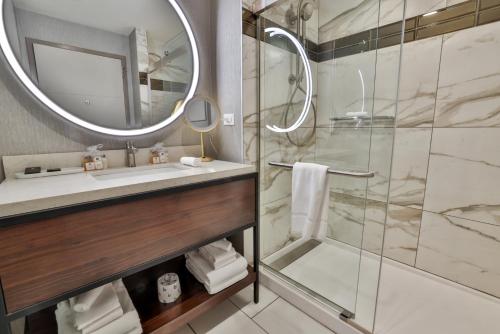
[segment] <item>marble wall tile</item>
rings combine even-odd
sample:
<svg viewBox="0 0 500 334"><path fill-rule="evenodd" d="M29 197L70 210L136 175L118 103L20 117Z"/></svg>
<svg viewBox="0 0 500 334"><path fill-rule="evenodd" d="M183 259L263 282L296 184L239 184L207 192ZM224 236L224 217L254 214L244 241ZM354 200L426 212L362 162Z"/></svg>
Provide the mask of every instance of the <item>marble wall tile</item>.
<svg viewBox="0 0 500 334"><path fill-rule="evenodd" d="M424 209L428 211L500 225L500 152L498 144L500 140L500 129L494 128L473 128L469 129L434 129Z"/></svg>
<svg viewBox="0 0 500 334"><path fill-rule="evenodd" d="M328 223L328 237L348 244L357 248L361 249L363 238L364 220L366 200L362 198L347 195L334 192L330 192L330 205Z"/></svg>
<svg viewBox="0 0 500 334"><path fill-rule="evenodd" d="M261 222L260 220L261 228L261 250L262 258L264 258L279 250L292 241L291 228L291 198L290 196L262 206L261 211Z"/></svg>
<svg viewBox="0 0 500 334"><path fill-rule="evenodd" d="M381 254L385 220L386 208L385 203L376 201L366 200L363 198L338 193L330 191L330 204L328 224L328 237L335 240L346 243L354 247L368 251L377 254Z"/></svg>
<svg viewBox="0 0 500 334"><path fill-rule="evenodd" d="M406 17L409 18L427 13L443 8L447 6L446 0L407 0L406 11Z"/></svg>
<svg viewBox="0 0 500 334"><path fill-rule="evenodd" d="M403 20L404 12L404 4L405 0L384 0L380 0L380 13L379 26L383 26L389 24ZM412 0L406 0L407 3Z"/></svg>
<svg viewBox="0 0 500 334"><path fill-rule="evenodd" d="M384 248L383 254L384 256L408 265L413 266L415 265L422 213L421 210L405 207L393 205L389 205L388 214L385 233Z"/></svg>
<svg viewBox="0 0 500 334"><path fill-rule="evenodd" d="M363 236L362 249L375 254L380 255L382 254L384 230L387 208L386 202L367 200L366 204Z"/></svg>
<svg viewBox="0 0 500 334"><path fill-rule="evenodd" d="M391 171L391 166L393 150L393 145L395 132L394 128L373 128L371 133L370 154L370 161L368 170L375 172L375 177L368 180L367 197L372 200L386 202L389 189L389 182Z"/></svg>
<svg viewBox="0 0 500 334"><path fill-rule="evenodd" d="M371 131L369 128L361 128L357 129L349 128L337 128L327 129L319 128L316 133L316 162L328 165L335 169L348 170L359 170L364 171L368 169ZM363 198L366 196L367 180L343 176L330 175L330 186L333 191Z"/></svg>
<svg viewBox="0 0 500 334"><path fill-rule="evenodd" d="M497 58L500 51L500 21L485 25L448 34L444 36L443 49L435 118L435 127L500 127L500 63Z"/></svg>
<svg viewBox="0 0 500 334"><path fill-rule="evenodd" d="M399 102L397 120L397 127L432 127L436 100L436 90L438 81L441 51L442 36L431 38L404 44L403 49L403 55L401 67Z"/></svg>
<svg viewBox="0 0 500 334"><path fill-rule="evenodd" d="M396 129L391 180L390 192L389 203L421 209L423 204L426 185L427 172L432 131L431 129L410 128L406 129Z"/></svg>
<svg viewBox="0 0 500 334"><path fill-rule="evenodd" d="M244 159L245 164L251 164L256 165L257 161L257 146L258 142L257 133L257 128L253 127L244 127L243 131Z"/></svg>
<svg viewBox="0 0 500 334"><path fill-rule="evenodd" d="M244 127L253 127L257 126L257 79L256 65L257 61L257 43L256 39L243 35L243 94L242 98L243 106L243 123Z"/></svg>
<svg viewBox="0 0 500 334"><path fill-rule="evenodd" d="M396 117L396 106L398 89L400 65L401 49L401 45L397 45L377 50L376 76L375 81L373 115L376 116L383 116ZM390 122L390 126L392 127L394 122Z"/></svg>
<svg viewBox="0 0 500 334"><path fill-rule="evenodd" d="M351 112L365 112L368 116L372 116L376 64L377 60L376 51L372 51L341 58L334 60L334 66L330 84L325 86L321 91L318 91L320 95L324 94L331 98L326 104L327 109L322 108L322 112L328 113L334 117L344 117Z"/></svg>
<svg viewBox="0 0 500 334"><path fill-rule="evenodd" d="M335 1L325 0L320 0L319 23L319 42L321 43L342 37L348 36L362 31L377 27L379 14L379 0L339 0Z"/></svg>
<svg viewBox="0 0 500 334"><path fill-rule="evenodd" d="M417 268L427 271L492 295L500 297L500 261L497 260L500 253L500 226L493 225L426 212L423 215L416 264Z"/></svg>
<svg viewBox="0 0 500 334"><path fill-rule="evenodd" d="M303 146L298 146L292 145L285 134L274 133L267 129L261 129L261 188L261 199L263 203L269 203L291 195L291 187L292 175L291 170L278 167L269 166L268 163L272 161L292 163L299 161L315 161L315 137L310 137L312 129L299 129L290 135L293 140L302 143Z"/></svg>
<svg viewBox="0 0 500 334"><path fill-rule="evenodd" d="M247 9L251 11L254 11L257 0L242 0L242 6Z"/></svg>

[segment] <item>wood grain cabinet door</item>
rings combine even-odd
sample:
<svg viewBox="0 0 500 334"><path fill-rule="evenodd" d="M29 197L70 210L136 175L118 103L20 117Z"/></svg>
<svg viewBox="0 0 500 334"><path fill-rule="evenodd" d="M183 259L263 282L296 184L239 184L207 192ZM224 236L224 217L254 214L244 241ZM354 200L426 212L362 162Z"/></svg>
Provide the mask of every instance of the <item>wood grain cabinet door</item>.
<svg viewBox="0 0 500 334"><path fill-rule="evenodd" d="M8 314L22 309L54 298L108 277L129 271L162 257L177 256L190 246L198 245L231 231L256 223L255 208L256 204L255 179L253 175L246 178L216 184L212 183L188 188L138 196L131 200L115 201L110 205L79 211L0 229L0 274Z"/></svg>

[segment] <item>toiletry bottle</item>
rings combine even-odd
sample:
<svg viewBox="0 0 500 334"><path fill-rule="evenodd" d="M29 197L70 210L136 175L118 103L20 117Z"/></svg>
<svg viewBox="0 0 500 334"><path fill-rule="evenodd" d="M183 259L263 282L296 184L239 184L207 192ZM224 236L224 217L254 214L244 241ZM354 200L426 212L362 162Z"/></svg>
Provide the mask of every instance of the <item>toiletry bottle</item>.
<svg viewBox="0 0 500 334"><path fill-rule="evenodd" d="M150 163L153 164L160 164L167 163L168 161L168 153L166 148L165 148L163 143L160 142L156 144L149 150L151 151L150 158Z"/></svg>

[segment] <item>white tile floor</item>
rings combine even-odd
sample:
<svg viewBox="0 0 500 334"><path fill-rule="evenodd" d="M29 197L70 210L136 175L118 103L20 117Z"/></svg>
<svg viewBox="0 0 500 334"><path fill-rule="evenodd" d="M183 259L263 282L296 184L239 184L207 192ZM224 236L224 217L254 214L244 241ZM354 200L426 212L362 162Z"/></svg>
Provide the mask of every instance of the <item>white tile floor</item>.
<svg viewBox="0 0 500 334"><path fill-rule="evenodd" d="M190 323L174 334L335 334L328 329L273 293L273 292L262 286L261 287L260 304L253 304L253 287L250 286L220 305Z"/></svg>

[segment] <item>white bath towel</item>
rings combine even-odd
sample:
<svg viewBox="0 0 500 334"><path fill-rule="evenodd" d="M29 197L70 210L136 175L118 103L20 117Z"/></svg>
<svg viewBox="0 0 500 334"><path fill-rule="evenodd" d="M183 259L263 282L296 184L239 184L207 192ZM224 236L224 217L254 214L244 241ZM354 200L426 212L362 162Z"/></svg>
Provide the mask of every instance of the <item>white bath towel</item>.
<svg viewBox="0 0 500 334"><path fill-rule="evenodd" d="M88 333L95 334L125 334L137 329L141 330L139 333L142 333L142 328L141 326L140 319L131 299L126 288L121 280L119 280L112 283L117 295L124 314L120 317L104 326L100 327L93 331ZM85 334L83 330L81 334Z"/></svg>
<svg viewBox="0 0 500 334"><path fill-rule="evenodd" d="M75 312L83 312L88 311L99 296L102 292L105 286L101 286L92 290L79 295L79 296L72 298L71 301L72 307Z"/></svg>
<svg viewBox="0 0 500 334"><path fill-rule="evenodd" d="M199 269L194 266L189 261L185 264L187 268L199 282L203 284L209 294L215 294L225 289L243 279L248 275L248 270L246 269L240 273L216 285L211 285L207 283Z"/></svg>
<svg viewBox="0 0 500 334"><path fill-rule="evenodd" d="M92 334L138 334L142 333L142 329L139 317L130 297L122 281L120 280L112 283L117 295L122 308L124 311L124 315L105 326L93 332ZM58 333L63 334L80 334L84 332L77 330L74 326L74 313L68 302L65 301L58 304L58 307L55 313L58 326Z"/></svg>
<svg viewBox="0 0 500 334"><path fill-rule="evenodd" d="M227 252L231 251L232 247L232 243L225 238L220 240L219 240L212 243L210 245L214 247L218 248Z"/></svg>
<svg viewBox="0 0 500 334"><path fill-rule="evenodd" d="M142 327L137 327L132 330L124 334L141 334L143 332Z"/></svg>
<svg viewBox="0 0 500 334"><path fill-rule="evenodd" d="M292 235L296 237L308 239L312 238L320 240L326 238L329 200L329 188L328 167L316 164L308 163L296 163L293 168L292 183L292 214L291 225Z"/></svg>
<svg viewBox="0 0 500 334"><path fill-rule="evenodd" d="M225 251L219 248L215 247L211 245L200 247L199 251L201 256L205 258L210 265L211 265L212 269L218 269L227 265L236 259L236 251L231 247L230 251Z"/></svg>
<svg viewBox="0 0 500 334"><path fill-rule="evenodd" d="M112 285L108 283L103 289L99 296L88 311L84 312L75 312L75 326L79 331L99 321L101 324L105 319L108 323L123 315L123 311L116 293Z"/></svg>
<svg viewBox="0 0 500 334"><path fill-rule="evenodd" d="M221 268L217 269L212 269L208 262L200 255L196 251L188 253L186 262L197 269L203 281L207 283L210 286L216 286L226 281L239 274L247 268L248 263L246 259L237 253L236 258L233 262Z"/></svg>
<svg viewBox="0 0 500 334"><path fill-rule="evenodd" d="M117 321L123 317L123 312L121 308L118 308L105 315L97 320L82 328L81 329L81 333L84 334L89 334L96 333L101 329L116 321ZM132 328L134 327L129 327Z"/></svg>

